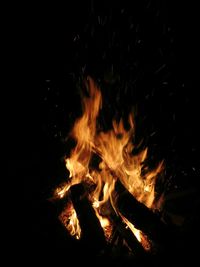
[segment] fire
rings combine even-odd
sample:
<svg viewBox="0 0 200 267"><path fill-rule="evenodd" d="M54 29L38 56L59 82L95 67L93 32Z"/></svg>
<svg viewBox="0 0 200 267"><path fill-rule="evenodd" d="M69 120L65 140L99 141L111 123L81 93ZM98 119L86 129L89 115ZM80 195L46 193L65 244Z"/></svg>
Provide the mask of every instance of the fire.
<svg viewBox="0 0 200 267"><path fill-rule="evenodd" d="M88 197L94 209L108 240L112 233L112 223L109 217L109 207L113 209L117 215L121 217L124 222L132 231L140 243L142 240L142 232L134 227L128 220L119 213L115 201L116 194L115 189L116 182L119 180L130 193L139 201L144 204L149 208L153 208L155 204L155 185L158 174L163 170L163 161L154 170L150 170L144 163L148 152L147 148L137 154L133 153L136 148L132 141L135 134L135 125L132 113L128 117L129 129L125 128L123 120L118 121L113 120L111 129L105 132L101 131L98 122L98 118L99 112L102 107L102 96L100 90L93 80L89 77L86 83L89 96L83 97L82 106L83 113L81 117L76 120L70 134L72 138L76 141L76 146L72 149L69 157L64 160L69 173L69 179L66 184L55 191L55 196L62 199L70 190L71 186L80 183L85 183L94 190L89 190ZM66 216L68 224L66 220L60 219L66 226L70 234L80 238L81 229L72 204L67 210L63 211L61 217ZM91 167L91 160L95 154L100 160L98 168ZM104 206L109 203L108 207L106 211Z"/></svg>

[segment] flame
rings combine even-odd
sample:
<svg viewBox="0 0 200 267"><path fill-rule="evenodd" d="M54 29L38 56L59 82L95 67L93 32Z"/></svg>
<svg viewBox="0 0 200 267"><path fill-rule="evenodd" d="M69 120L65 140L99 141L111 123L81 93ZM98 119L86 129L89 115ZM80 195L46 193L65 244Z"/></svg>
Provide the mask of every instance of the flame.
<svg viewBox="0 0 200 267"><path fill-rule="evenodd" d="M155 186L158 175L163 170L163 162L159 163L155 169L151 170L144 164L149 150L146 148L137 154L133 153L136 147L133 143L133 139L135 135L135 126L133 114L130 114L128 119L129 125L129 129L125 128L123 120L113 120L112 125L112 129L106 132L100 131L97 122L99 112L102 106L102 98L101 91L89 76L86 85L89 96L83 97L82 106L83 111L82 116L75 121L74 126L70 134L72 138L76 141L76 146L72 149L69 157L65 159L66 168L69 170L69 181L63 186L55 190L55 195L60 198L64 197L72 185L84 182L90 185L95 185L93 190L88 195L92 205L108 239L112 233L112 225L109 219L109 210L102 215L102 208L108 201L116 213L119 214L113 196L116 181L119 180L134 197L149 208L153 208L155 204ZM70 207L71 213L68 212L68 221L67 228L71 234L80 237L80 229L75 211L72 205ZM142 242L142 232L134 227L125 217L121 217L137 238L139 242ZM98 168L93 168L89 165L94 154L100 158L100 162Z"/></svg>

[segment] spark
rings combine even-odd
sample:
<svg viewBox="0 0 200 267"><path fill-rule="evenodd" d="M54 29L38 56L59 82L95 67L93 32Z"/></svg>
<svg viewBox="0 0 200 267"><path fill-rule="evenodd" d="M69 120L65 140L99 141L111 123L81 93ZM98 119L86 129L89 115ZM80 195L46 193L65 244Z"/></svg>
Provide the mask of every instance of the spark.
<svg viewBox="0 0 200 267"><path fill-rule="evenodd" d="M163 64L162 66L158 68L155 72L155 74L157 74L166 67L166 64Z"/></svg>
<svg viewBox="0 0 200 267"><path fill-rule="evenodd" d="M157 133L155 131L150 134L151 137L155 135Z"/></svg>

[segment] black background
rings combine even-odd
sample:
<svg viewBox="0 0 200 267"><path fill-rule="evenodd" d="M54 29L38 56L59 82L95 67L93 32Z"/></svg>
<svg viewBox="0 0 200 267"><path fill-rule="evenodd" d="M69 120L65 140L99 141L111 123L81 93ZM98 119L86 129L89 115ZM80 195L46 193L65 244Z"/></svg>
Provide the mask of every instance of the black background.
<svg viewBox="0 0 200 267"><path fill-rule="evenodd" d="M23 211L19 242L23 244L23 248L18 255L22 259L26 256L37 263L55 260L68 264L75 257L75 264L79 258L86 263L91 256L86 249L79 247L65 234L56 217L56 208L48 200L55 186L64 180L67 174L65 170L62 158L67 152L67 146L63 141L74 120L80 113L80 106L78 82L83 75L91 75L100 83L105 99L105 108L109 117L118 116L123 111L134 105L138 130L138 138L144 137L144 144L149 146L152 158L156 161L164 158L166 165L166 174L171 180L168 186L168 191L194 190L195 194L174 204L176 213L187 218L184 244L177 251L175 262L195 261L199 245L194 245L197 239L199 218L198 217L199 198L197 189L200 172L199 165L199 104L197 79L197 39L198 33L196 7L191 3L168 3L164 1L103 1L94 3L90 1L72 1L63 6L53 5L42 6L38 5L18 6L12 19L12 40L11 49L15 56L12 66L14 70L13 83L8 90L8 133L10 146L9 150L8 174L10 178L23 183ZM169 261L172 266L173 259L169 257ZM113 44L111 40L114 32L114 38Z"/></svg>

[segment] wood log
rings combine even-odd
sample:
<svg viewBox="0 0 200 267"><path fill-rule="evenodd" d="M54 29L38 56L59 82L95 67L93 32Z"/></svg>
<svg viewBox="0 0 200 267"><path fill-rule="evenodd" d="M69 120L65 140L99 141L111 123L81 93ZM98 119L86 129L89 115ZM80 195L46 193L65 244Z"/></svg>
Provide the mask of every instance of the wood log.
<svg viewBox="0 0 200 267"><path fill-rule="evenodd" d="M121 217L114 210L110 201L108 201L101 206L100 213L103 216L107 215L110 221L113 226L113 233L109 240L111 246L115 244L116 239L120 238L119 237L126 242L127 246L128 246L129 250L133 252L134 256L137 255L137 257L144 257L147 253L146 251L130 229L123 221Z"/></svg>
<svg viewBox="0 0 200 267"><path fill-rule="evenodd" d="M167 225L163 223L160 219L160 217L148 208L143 204L136 200L134 196L118 181L116 186L119 194L116 200L117 207L121 214L127 218L136 228L140 230L147 235L149 239L157 243L159 243L163 244L168 243L170 231L170 229L168 229Z"/></svg>
<svg viewBox="0 0 200 267"><path fill-rule="evenodd" d="M85 191L83 184L77 184L79 185L75 185L70 188L71 198L72 201L78 217L81 229L81 240L85 246L86 245L90 250L96 251L100 251L106 247L106 242L103 229L102 228L93 208L87 197L87 193Z"/></svg>
<svg viewBox="0 0 200 267"><path fill-rule="evenodd" d="M128 246L131 250L134 256L137 256L138 258L142 258L147 256L147 254L140 242L137 239L130 229L126 227L126 224L121 221L123 220L119 217L112 217L112 222L115 226L116 230L118 234L119 235L125 240Z"/></svg>

